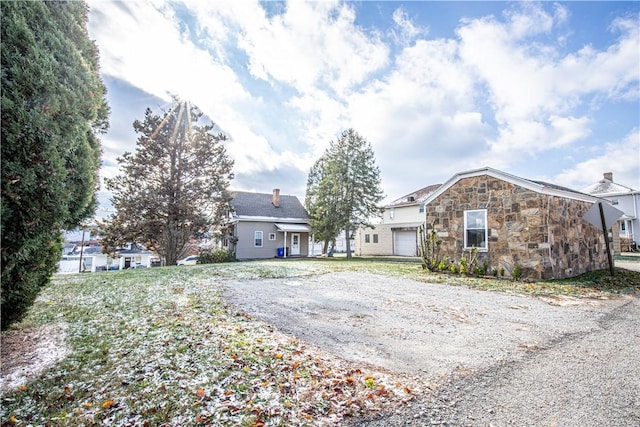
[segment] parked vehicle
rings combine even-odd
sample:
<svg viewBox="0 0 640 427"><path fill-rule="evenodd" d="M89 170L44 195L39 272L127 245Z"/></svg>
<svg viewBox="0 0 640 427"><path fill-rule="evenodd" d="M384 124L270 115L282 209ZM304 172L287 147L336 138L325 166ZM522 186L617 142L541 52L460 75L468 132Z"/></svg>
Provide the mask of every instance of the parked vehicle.
<svg viewBox="0 0 640 427"><path fill-rule="evenodd" d="M197 255L193 255L188 257L187 257L178 261L177 260L177 265L196 265L198 260L198 256Z"/></svg>

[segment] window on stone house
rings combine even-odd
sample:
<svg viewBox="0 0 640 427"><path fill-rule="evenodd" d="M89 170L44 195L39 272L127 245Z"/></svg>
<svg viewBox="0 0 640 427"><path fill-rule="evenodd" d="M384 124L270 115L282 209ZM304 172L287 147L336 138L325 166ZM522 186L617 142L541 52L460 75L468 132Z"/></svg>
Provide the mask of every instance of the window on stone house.
<svg viewBox="0 0 640 427"><path fill-rule="evenodd" d="M370 236L369 234L365 234L365 243L370 243Z"/></svg>
<svg viewBox="0 0 640 427"><path fill-rule="evenodd" d="M465 249L476 248L480 250L487 250L487 211L483 209L484 210L469 210L464 212L464 245Z"/></svg>
<svg viewBox="0 0 640 427"><path fill-rule="evenodd" d="M254 238L254 246L257 247L262 247L263 245L263 232L261 231L255 231Z"/></svg>
<svg viewBox="0 0 640 427"><path fill-rule="evenodd" d="M373 234L373 243L378 243L378 234Z"/></svg>

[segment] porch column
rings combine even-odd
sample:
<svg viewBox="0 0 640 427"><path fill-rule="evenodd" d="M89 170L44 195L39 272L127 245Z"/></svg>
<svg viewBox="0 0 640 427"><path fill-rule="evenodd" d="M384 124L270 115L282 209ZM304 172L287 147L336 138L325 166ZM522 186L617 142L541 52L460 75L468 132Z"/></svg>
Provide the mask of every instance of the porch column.
<svg viewBox="0 0 640 427"><path fill-rule="evenodd" d="M287 244L286 246L287 240L287 232L285 229L284 234L284 242L283 253L285 259L287 256Z"/></svg>

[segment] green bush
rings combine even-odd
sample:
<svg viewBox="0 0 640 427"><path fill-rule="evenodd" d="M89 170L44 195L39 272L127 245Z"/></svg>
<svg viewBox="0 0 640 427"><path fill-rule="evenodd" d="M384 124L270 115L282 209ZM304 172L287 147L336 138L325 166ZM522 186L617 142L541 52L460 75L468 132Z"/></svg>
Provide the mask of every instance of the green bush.
<svg viewBox="0 0 640 427"><path fill-rule="evenodd" d="M438 264L437 269L440 271L445 271L449 269L449 260L447 256L446 256L442 258Z"/></svg>
<svg viewBox="0 0 640 427"><path fill-rule="evenodd" d="M520 267L518 266L516 266L513 271L512 274L513 279L517 281L518 280L522 277L522 271Z"/></svg>
<svg viewBox="0 0 640 427"><path fill-rule="evenodd" d="M488 270L488 266L486 262L485 262L481 265L476 267L475 270L475 274L479 276L483 276L487 274Z"/></svg>
<svg viewBox="0 0 640 427"><path fill-rule="evenodd" d="M199 253L198 264L206 264L219 263L230 262L235 261L235 257L232 251L221 248L210 250L201 250Z"/></svg>
<svg viewBox="0 0 640 427"><path fill-rule="evenodd" d="M0 146L1 226L1 326L3 330L20 319L56 270L61 255L60 230L74 228L93 215L97 204L96 191L98 187L101 148L98 135L108 130L108 108L104 87L99 75L98 50L85 32L88 16L86 2L2 1L0 5L1 83L1 104L2 140Z"/></svg>

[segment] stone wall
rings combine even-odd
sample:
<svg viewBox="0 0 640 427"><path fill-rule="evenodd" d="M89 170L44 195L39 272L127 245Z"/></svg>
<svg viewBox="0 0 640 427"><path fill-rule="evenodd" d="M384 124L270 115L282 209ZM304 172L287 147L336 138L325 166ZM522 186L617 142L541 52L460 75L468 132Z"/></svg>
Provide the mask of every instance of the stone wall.
<svg viewBox="0 0 640 427"><path fill-rule="evenodd" d="M581 218L592 204L585 202L541 194L499 179L485 175L461 180L426 206L426 223L433 226L442 241L441 254L456 260L460 260L464 247L464 210L487 209L488 235L488 249L479 256L480 264L485 262L490 269L503 269L510 276L517 265L525 277L539 279L564 278L578 275L588 271L608 268L604 237L598 229Z"/></svg>

